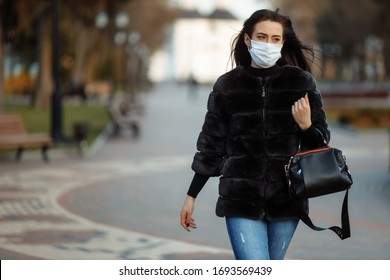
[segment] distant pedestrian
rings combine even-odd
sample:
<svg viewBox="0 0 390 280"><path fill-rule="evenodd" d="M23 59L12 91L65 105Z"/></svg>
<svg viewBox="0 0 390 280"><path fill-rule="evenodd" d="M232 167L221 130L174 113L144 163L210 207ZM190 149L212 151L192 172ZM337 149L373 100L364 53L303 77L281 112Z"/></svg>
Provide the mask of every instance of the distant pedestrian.
<svg viewBox="0 0 390 280"><path fill-rule="evenodd" d="M326 145L331 138L322 104L322 98L311 72L309 54L313 59L313 49L302 44L295 33L290 19L277 11L265 10L257 10L245 21L242 29L233 42L232 54L236 67L218 78L209 97L205 119L197 143L198 152L195 154L192 165L195 175L188 191L181 213L181 225L188 231L196 226L193 216L195 199L211 175L220 177L219 196L216 207L216 216L225 217L228 233L236 259L283 259L294 234L299 220L297 214L290 205L285 178L284 167L290 156L296 153L300 144L302 149L314 148ZM300 202L308 212L308 201L304 200Z"/></svg>
<svg viewBox="0 0 390 280"><path fill-rule="evenodd" d="M188 88L189 96L192 98L197 97L198 92L198 88L199 84L198 82L192 74L190 74L188 80Z"/></svg>

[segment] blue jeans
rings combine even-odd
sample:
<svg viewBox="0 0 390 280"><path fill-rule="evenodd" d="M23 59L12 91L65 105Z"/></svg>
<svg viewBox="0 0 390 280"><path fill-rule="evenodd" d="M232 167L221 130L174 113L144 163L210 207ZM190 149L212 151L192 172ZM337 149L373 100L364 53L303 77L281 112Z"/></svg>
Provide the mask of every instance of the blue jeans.
<svg viewBox="0 0 390 280"><path fill-rule="evenodd" d="M299 220L297 219L281 220L269 222L269 221L262 219L250 219L238 217L226 217L226 223L229 236L236 260L283 260L291 240L297 227Z"/></svg>

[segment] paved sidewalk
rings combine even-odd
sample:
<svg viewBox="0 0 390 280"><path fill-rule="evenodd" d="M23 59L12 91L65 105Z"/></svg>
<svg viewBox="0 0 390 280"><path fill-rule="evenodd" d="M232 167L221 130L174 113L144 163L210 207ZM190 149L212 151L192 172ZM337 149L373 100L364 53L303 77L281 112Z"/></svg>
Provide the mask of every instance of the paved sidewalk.
<svg viewBox="0 0 390 280"><path fill-rule="evenodd" d="M8 159L0 159L0 259L233 259L226 235L223 219L215 217L214 209L217 192L216 181L211 178L197 200L196 216L199 228L188 234L179 227L179 212L193 172L189 169L193 154L195 142L203 116L208 88L202 89L197 98L191 100L181 91L186 89L176 85L159 85L148 96L141 137L137 142L127 135L117 138L102 138L96 142L88 156L80 159L75 150L55 151L50 152L51 162L47 164L41 161L39 154L35 152L27 153L19 164ZM340 242L331 232L317 233L300 225L289 250L287 259L390 259L390 178L388 156L388 131L358 132L339 128L332 124L332 145L339 147L345 152L355 180L350 196L350 212L352 228L352 239ZM334 223L339 224L339 212L341 204L338 196L324 202L314 203L311 214L314 222L323 225Z"/></svg>
<svg viewBox="0 0 390 280"><path fill-rule="evenodd" d="M146 234L98 223L82 217L81 213L74 212L75 208L67 209L67 201L62 201L62 197L71 194L75 189L104 184L107 189L110 181L124 179L160 168L163 172L179 166L188 164L188 159L178 158L169 165L164 163L164 158L158 158L150 160L146 163L137 164L113 158L98 163L92 160L70 159L52 160L53 162L43 167L44 163L36 162L32 163L27 158L24 163L5 163L7 171L0 174L0 259L150 259L166 259L179 258L183 259L210 258L220 258L230 254L229 250L221 248L214 248ZM99 207L105 207L98 201L91 201L87 198L83 203L89 203L92 210L99 211ZM131 216L138 213L126 213Z"/></svg>

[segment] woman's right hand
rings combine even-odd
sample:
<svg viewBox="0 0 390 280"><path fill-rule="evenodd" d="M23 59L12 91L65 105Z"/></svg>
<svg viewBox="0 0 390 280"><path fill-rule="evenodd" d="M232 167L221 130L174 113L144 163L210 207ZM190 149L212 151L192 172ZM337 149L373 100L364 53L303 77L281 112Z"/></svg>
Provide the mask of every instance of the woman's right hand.
<svg viewBox="0 0 390 280"><path fill-rule="evenodd" d="M293 104L291 109L293 117L296 122L299 126L302 131L304 131L308 129L312 125L311 120L311 111L310 104L307 92L306 95L298 100Z"/></svg>
<svg viewBox="0 0 390 280"><path fill-rule="evenodd" d="M194 210L195 198L191 197L192 196L187 195L183 206L180 214L181 216L181 222L180 220L181 225L185 230L190 231L190 228L195 228L197 227L193 218L192 217L193 212Z"/></svg>

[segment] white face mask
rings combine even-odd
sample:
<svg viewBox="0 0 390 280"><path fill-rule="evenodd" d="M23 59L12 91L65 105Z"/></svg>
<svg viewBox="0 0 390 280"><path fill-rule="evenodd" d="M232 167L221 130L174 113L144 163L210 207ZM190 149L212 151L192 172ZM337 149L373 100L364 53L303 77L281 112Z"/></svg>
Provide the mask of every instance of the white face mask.
<svg viewBox="0 0 390 280"><path fill-rule="evenodd" d="M275 65L278 59L281 58L281 50L283 46L283 44L274 44L255 41L251 40L251 48L248 48L248 50L254 63L262 68L268 68Z"/></svg>

